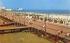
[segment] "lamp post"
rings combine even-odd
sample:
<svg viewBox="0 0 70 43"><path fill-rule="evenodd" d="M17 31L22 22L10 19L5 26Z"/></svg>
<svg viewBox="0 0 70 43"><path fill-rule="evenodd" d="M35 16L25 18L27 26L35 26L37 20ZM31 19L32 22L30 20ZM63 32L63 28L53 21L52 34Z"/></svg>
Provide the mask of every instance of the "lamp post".
<svg viewBox="0 0 70 43"><path fill-rule="evenodd" d="M44 27L44 35L46 35L46 18L43 18L44 22L43 29ZM43 35L42 36L43 38Z"/></svg>
<svg viewBox="0 0 70 43"><path fill-rule="evenodd" d="M44 19L44 29L46 33L46 16Z"/></svg>
<svg viewBox="0 0 70 43"><path fill-rule="evenodd" d="M26 18L25 14L24 17L24 25L25 27Z"/></svg>

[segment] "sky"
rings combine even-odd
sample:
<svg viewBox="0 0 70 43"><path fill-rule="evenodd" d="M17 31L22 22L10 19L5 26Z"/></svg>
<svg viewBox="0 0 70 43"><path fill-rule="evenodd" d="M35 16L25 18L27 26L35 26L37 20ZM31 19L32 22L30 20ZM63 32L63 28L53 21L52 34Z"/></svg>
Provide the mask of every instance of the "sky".
<svg viewBox="0 0 70 43"><path fill-rule="evenodd" d="M7 8L15 8L13 9L21 8L26 9L39 10L70 10L70 0L0 0L0 6L5 6Z"/></svg>

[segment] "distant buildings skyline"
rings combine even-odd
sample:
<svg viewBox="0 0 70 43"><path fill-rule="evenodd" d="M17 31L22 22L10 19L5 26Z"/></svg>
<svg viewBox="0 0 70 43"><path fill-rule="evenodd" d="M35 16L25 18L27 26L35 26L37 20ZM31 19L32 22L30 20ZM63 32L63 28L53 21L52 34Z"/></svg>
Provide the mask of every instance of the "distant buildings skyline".
<svg viewBox="0 0 70 43"><path fill-rule="evenodd" d="M52 13L52 10L54 13L63 13L64 14L64 13L69 13L70 16L70 11L65 11L65 10L70 10L70 0L0 0L0 8L5 9L6 8L6 10L13 10L14 9L14 10L23 10L23 9L27 11L27 10L32 10L30 12L32 11L33 12L34 10L36 10L35 12L40 12L41 13L41 12L44 12L44 13L49 12L50 13L51 12ZM61 11L60 10L64 10L63 12ZM43 10L43 11L39 11L39 10ZM56 10L59 10L59 11L56 11ZM47 11L47 10L49 10ZM38 11L37 10L38 10ZM55 10L55 11L54 11Z"/></svg>

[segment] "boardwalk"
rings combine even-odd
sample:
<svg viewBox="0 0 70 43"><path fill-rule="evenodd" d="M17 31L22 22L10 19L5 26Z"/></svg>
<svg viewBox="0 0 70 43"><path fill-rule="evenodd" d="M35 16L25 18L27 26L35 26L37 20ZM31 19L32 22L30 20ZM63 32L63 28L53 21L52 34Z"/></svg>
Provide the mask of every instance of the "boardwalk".
<svg viewBox="0 0 70 43"><path fill-rule="evenodd" d="M64 38L70 40L70 37L66 37L65 35L68 33L70 33L70 28L67 27L62 25L58 25L53 23L47 22L45 23L44 21L41 21L41 20L36 20L35 21L33 19L26 18L26 16L21 16L22 15L18 16L14 14L13 15L7 14L8 15L4 14L4 15L0 15L1 16L9 19L15 22L17 22L24 25L27 25L28 27L32 27L42 31L41 30L54 35L58 35L59 37L62 37ZM58 35L58 31L63 31L61 34ZM45 26L44 25L45 25ZM44 26L44 27L43 26Z"/></svg>

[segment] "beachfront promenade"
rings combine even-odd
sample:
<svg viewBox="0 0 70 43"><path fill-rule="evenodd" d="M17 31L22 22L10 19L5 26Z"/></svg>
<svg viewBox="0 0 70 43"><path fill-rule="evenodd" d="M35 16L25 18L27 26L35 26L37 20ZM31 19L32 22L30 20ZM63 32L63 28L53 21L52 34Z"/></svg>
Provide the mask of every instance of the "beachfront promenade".
<svg viewBox="0 0 70 43"><path fill-rule="evenodd" d="M16 13L10 13L6 12L8 13L4 12L6 13L1 13L0 16L4 17L5 18L9 19L13 21L27 26L28 27L37 28L35 29L41 30L47 33L49 33L56 36L56 35L63 38L70 40L70 37L66 37L67 33L70 33L70 28L66 26L62 25L60 25L46 21L41 20L37 19L35 21L35 18L29 18L28 16L24 15L19 15L21 14L17 15Z"/></svg>

